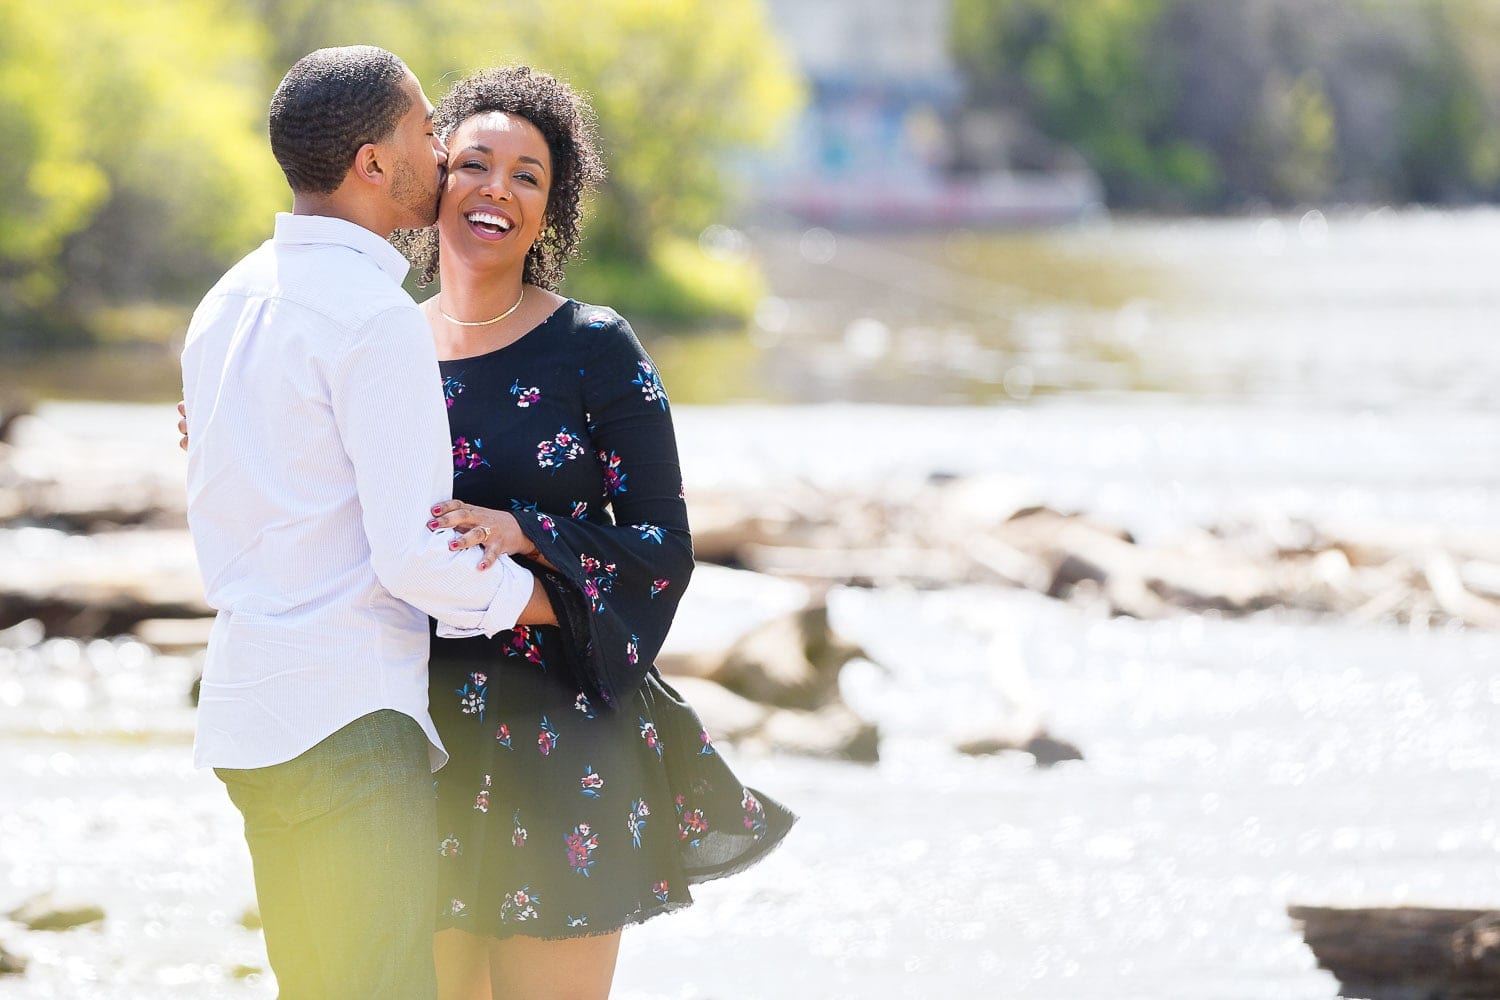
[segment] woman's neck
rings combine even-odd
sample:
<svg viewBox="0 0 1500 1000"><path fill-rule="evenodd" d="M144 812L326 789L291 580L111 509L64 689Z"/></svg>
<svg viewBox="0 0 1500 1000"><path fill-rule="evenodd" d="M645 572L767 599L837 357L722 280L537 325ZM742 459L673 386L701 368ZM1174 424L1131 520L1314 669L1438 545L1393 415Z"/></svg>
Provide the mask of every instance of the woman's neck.
<svg viewBox="0 0 1500 1000"><path fill-rule="evenodd" d="M561 296L534 285L522 285L518 271L507 275L492 272L478 273L461 266L439 267L440 293L422 305L433 333L439 359L449 360L485 354L513 343L545 320L564 300ZM485 325L466 326L454 320ZM505 317L492 323L483 322L499 316Z"/></svg>
<svg viewBox="0 0 1500 1000"><path fill-rule="evenodd" d="M500 315L515 305L522 295L522 268L516 268L499 271L478 272L464 267L444 267L440 265L439 272L440 288L439 303L442 312L457 320L472 322L484 321Z"/></svg>

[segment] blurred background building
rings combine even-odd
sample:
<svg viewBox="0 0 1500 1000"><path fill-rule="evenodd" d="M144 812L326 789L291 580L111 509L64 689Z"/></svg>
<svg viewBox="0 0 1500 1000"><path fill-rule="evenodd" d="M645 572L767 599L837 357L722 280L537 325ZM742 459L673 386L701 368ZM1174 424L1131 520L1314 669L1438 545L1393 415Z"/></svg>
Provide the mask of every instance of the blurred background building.
<svg viewBox="0 0 1500 1000"><path fill-rule="evenodd" d="M889 0L827 0L819 3L767 0L771 27L793 56L807 83L808 102L787 139L760 159L754 175L757 206L803 222L842 227L961 226L1053 222L1075 217L1098 205L1103 194L1091 170L1075 156L1067 169L1027 170L1012 159L1019 124L1013 116L967 109L963 76L952 54L949 0L914 3Z"/></svg>

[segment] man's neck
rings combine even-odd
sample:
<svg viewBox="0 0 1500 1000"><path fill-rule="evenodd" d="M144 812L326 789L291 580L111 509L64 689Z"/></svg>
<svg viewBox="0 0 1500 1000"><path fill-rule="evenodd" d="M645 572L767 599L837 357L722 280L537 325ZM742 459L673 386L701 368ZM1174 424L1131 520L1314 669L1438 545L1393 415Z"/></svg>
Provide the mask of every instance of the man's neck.
<svg viewBox="0 0 1500 1000"><path fill-rule="evenodd" d="M292 214L335 218L350 222L374 233L382 239L387 239L394 229L385 213L372 211L369 206L351 199L338 197L337 192L330 196L294 192Z"/></svg>

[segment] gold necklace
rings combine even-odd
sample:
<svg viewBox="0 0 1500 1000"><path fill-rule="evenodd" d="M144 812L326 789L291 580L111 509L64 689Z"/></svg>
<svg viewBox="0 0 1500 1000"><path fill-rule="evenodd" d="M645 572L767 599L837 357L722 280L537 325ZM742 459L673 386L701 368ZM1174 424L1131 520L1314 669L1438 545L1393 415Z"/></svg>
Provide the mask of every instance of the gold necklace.
<svg viewBox="0 0 1500 1000"><path fill-rule="evenodd" d="M438 310L441 316L452 324L463 327L478 327L491 325L505 319L516 311L521 305L524 299L524 285L515 304L494 318L482 321L463 321L455 318L442 309L439 303Z"/></svg>

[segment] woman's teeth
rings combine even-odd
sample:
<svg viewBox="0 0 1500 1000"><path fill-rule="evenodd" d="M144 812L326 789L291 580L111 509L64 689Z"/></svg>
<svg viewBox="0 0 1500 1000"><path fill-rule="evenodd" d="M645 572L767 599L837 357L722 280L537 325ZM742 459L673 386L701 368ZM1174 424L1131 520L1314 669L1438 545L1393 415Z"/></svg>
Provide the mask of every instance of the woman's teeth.
<svg viewBox="0 0 1500 1000"><path fill-rule="evenodd" d="M504 218L492 213L480 211L467 213L465 217L470 223L484 227L487 231L498 232L508 232L512 227L512 223Z"/></svg>

